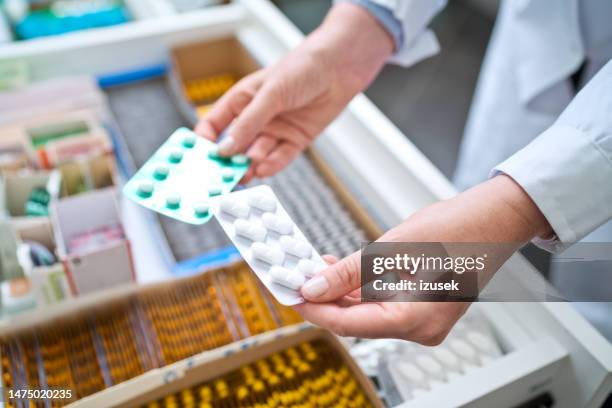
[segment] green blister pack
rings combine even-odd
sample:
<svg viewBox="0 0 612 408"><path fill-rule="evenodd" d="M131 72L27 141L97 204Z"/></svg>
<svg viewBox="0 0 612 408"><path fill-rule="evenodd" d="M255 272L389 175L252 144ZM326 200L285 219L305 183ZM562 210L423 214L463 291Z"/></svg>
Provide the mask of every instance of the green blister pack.
<svg viewBox="0 0 612 408"><path fill-rule="evenodd" d="M197 135L187 128L178 128L168 139L149 159L124 186L122 194L141 205L159 213L187 223L198 225L206 223L212 216L209 204L209 198L228 193L236 186L247 170L249 165L248 157L240 154L227 158L217 155L218 148L216 144Z"/></svg>

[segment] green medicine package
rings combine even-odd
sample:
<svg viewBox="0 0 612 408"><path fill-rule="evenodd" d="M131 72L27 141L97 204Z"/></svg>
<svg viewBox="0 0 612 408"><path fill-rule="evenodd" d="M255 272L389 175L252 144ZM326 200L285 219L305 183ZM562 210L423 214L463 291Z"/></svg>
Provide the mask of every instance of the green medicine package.
<svg viewBox="0 0 612 408"><path fill-rule="evenodd" d="M123 194L137 203L154 211L187 223L198 225L206 223L212 216L209 204L209 198L230 192L240 180L248 169L249 159L243 155L237 155L227 158L218 156L218 148L216 144L197 135L187 128L178 128L168 139L149 159L124 186Z"/></svg>

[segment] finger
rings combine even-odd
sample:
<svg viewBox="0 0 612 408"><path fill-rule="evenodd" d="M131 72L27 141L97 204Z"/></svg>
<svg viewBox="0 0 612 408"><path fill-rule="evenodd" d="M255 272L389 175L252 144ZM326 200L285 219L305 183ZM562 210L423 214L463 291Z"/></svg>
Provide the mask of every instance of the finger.
<svg viewBox="0 0 612 408"><path fill-rule="evenodd" d="M306 282L301 288L301 292L305 299L312 302L329 302L339 299L361 287L360 252L359 250L320 272L314 277Z"/></svg>
<svg viewBox="0 0 612 408"><path fill-rule="evenodd" d="M240 181L240 184L245 185L249 183L254 177L254 171L253 167L249 167L246 172L243 176Z"/></svg>
<svg viewBox="0 0 612 408"><path fill-rule="evenodd" d="M261 86L263 79L263 72L259 71L244 78L231 88L217 100L204 117L196 126L195 132L203 136L212 141L216 141L219 136L245 108L253 98L253 96Z"/></svg>
<svg viewBox="0 0 612 408"><path fill-rule="evenodd" d="M294 307L305 319L317 325L328 329L341 336L351 336L368 338L387 337L394 331L394 325L385 314L383 308L377 303L357 304L346 307L342 307L335 303L303 303Z"/></svg>
<svg viewBox="0 0 612 408"><path fill-rule="evenodd" d="M337 263L339 260L339 258L333 255L329 254L324 254L326 255L322 255L322 259L328 264L331 265Z"/></svg>
<svg viewBox="0 0 612 408"><path fill-rule="evenodd" d="M203 137L209 140L215 142L218 136L217 133L209 121L205 119L201 119L197 124L195 128L194 127L194 132Z"/></svg>
<svg viewBox="0 0 612 408"><path fill-rule="evenodd" d="M278 139L272 136L263 133L257 138L253 144L248 150L246 154L251 160L253 168L266 159L268 155L272 152L279 143Z"/></svg>
<svg viewBox="0 0 612 408"><path fill-rule="evenodd" d="M289 164L294 159L298 156L301 151L296 145L288 142L281 142L269 155L265 160L256 167L256 175L261 178L273 176Z"/></svg>
<svg viewBox="0 0 612 408"><path fill-rule="evenodd" d="M255 138L263 129L268 122L281 110L281 102L276 89L273 85L264 85L258 90L253 98L236 118L231 127L229 134L222 142L219 147L219 154L227 156L245 151Z"/></svg>

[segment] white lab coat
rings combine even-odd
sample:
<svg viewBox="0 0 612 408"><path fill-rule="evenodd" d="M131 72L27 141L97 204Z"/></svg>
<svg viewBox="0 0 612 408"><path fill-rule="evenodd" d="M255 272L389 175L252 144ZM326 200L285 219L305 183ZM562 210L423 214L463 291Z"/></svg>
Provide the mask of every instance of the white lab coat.
<svg viewBox="0 0 612 408"><path fill-rule="evenodd" d="M582 239L612 243L612 223L606 221L612 217L612 62L603 67L612 57L612 1L600 0L505 0L501 4L499 13L482 68L466 127L454 180L459 189L464 189L483 181L492 174L503 172L514 178L528 193L551 223L557 235L553 240L535 242L553 252ZM394 62L408 66L438 47L426 27L431 17L444 5L444 1L416 0L368 0L389 8L404 27L403 47L394 55ZM581 304L577 305L607 337L612 339L612 304ZM565 288L582 287L589 291L589 285L575 285L581 279L578 273L561 275L553 270L552 280L557 276ZM583 63L587 64L582 78L585 88L576 96L569 79ZM612 299L612 278L608 275L606 281L590 283L590 287L607 288Z"/></svg>

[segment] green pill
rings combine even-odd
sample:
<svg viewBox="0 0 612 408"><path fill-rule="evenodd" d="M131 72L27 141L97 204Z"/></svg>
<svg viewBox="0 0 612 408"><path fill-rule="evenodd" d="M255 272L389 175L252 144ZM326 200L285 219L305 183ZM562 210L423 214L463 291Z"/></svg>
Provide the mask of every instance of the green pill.
<svg viewBox="0 0 612 408"><path fill-rule="evenodd" d="M210 196L214 196L219 195L222 193L222 189L220 185L210 185L208 189L208 193Z"/></svg>
<svg viewBox="0 0 612 408"><path fill-rule="evenodd" d="M154 172L154 177L159 180L163 180L167 178L169 173L169 168L167 165L161 164L157 166L156 165Z"/></svg>
<svg viewBox="0 0 612 408"><path fill-rule="evenodd" d="M181 199L179 198L181 197L176 194L171 194L166 197L166 205L168 208L175 209L179 207Z"/></svg>
<svg viewBox="0 0 612 408"><path fill-rule="evenodd" d="M201 217L208 215L210 207L207 202L199 202L195 204L194 205L194 211L196 215L196 216Z"/></svg>
<svg viewBox="0 0 612 408"><path fill-rule="evenodd" d="M154 186L152 182L148 180L142 180L138 185L137 190L137 194L142 197L147 198L151 196L153 192L154 188Z"/></svg>
<svg viewBox="0 0 612 408"><path fill-rule="evenodd" d="M193 148L195 145L197 140L197 136L193 134L188 134L186 135L185 135L182 141L183 146L187 147L188 148Z"/></svg>
<svg viewBox="0 0 612 408"><path fill-rule="evenodd" d="M178 163L182 160L183 156L183 152L177 149L176 149L171 151L168 157L168 160L173 163Z"/></svg>
<svg viewBox="0 0 612 408"><path fill-rule="evenodd" d="M235 175L234 171L232 169L226 168L222 170L221 175L222 179L225 181L230 181L234 179Z"/></svg>
<svg viewBox="0 0 612 408"><path fill-rule="evenodd" d="M249 158L245 155L241 154L239 154L231 157L231 160L232 164L237 165L243 165L248 163L249 162Z"/></svg>
<svg viewBox="0 0 612 408"><path fill-rule="evenodd" d="M221 158L219 155L219 149L216 145L212 147L211 148L208 152L208 157L212 159L217 159Z"/></svg>

